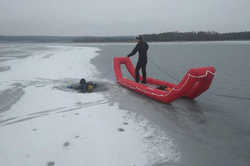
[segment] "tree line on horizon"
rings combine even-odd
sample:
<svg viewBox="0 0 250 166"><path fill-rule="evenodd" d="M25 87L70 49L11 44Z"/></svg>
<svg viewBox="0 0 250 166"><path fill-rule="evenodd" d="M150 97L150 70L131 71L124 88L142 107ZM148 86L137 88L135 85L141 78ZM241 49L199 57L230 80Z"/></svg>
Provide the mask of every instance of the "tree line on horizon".
<svg viewBox="0 0 250 166"><path fill-rule="evenodd" d="M212 31L206 31L208 32L202 31L198 31L200 32L169 32L157 34L144 34L143 36L146 41L151 42L158 42L177 41L215 41L234 40L250 40L250 31L242 32L221 33L220 33Z"/></svg>
<svg viewBox="0 0 250 166"><path fill-rule="evenodd" d="M143 37L145 41L152 42L159 42L180 41L216 41L235 40L250 40L250 31L242 32L222 33L220 33L212 31L206 31L208 32L202 31L198 31L200 32L170 32L155 34L142 34ZM74 42L131 42L135 41L135 37L133 36L118 36L114 37L81 37L74 39Z"/></svg>
<svg viewBox="0 0 250 166"><path fill-rule="evenodd" d="M242 32L221 33L210 31L204 32L206 31L192 32L181 32L175 31L177 32L168 32L156 34L142 34L142 35L145 40L145 41L152 42L159 42L182 41L216 41L237 40L250 40L250 31ZM135 40L135 36L78 36L80 37L74 36L0 36L0 42L81 42L85 43L102 42L134 42Z"/></svg>

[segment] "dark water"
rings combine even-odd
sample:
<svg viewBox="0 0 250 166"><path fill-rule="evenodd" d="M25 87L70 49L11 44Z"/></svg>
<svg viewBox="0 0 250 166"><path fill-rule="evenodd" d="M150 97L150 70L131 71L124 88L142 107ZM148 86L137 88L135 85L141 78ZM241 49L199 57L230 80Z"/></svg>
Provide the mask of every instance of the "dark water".
<svg viewBox="0 0 250 166"><path fill-rule="evenodd" d="M250 42L204 42L196 43L188 42L186 43L150 43L149 61L147 70L149 76L176 83L180 81L189 68L205 66L214 66L217 71L211 87L208 91L193 101L184 99L179 99L168 105L157 102L129 90L129 95L121 93L113 98L119 103L122 108L141 114L160 127L172 137L173 137L181 154L181 160L175 165L196 166L226 165L245 166L250 166L250 77L249 73L250 69ZM111 62L113 57L122 56L126 56L134 46L133 44L109 44L105 45L95 45L101 49L100 55L92 61L101 73L101 77L115 81ZM154 165L174 165L171 163L166 163L162 162ZM137 58L136 54L132 59L135 65Z"/></svg>

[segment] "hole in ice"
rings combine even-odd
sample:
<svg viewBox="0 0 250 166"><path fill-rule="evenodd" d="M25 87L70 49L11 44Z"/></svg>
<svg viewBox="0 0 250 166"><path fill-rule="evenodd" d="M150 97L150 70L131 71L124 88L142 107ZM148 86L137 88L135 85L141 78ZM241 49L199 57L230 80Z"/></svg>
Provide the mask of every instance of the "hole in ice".
<svg viewBox="0 0 250 166"><path fill-rule="evenodd" d="M122 128L119 128L118 130L119 132L123 132L126 131Z"/></svg>
<svg viewBox="0 0 250 166"><path fill-rule="evenodd" d="M55 164L55 162L53 161L49 161L47 164L47 166L54 166Z"/></svg>

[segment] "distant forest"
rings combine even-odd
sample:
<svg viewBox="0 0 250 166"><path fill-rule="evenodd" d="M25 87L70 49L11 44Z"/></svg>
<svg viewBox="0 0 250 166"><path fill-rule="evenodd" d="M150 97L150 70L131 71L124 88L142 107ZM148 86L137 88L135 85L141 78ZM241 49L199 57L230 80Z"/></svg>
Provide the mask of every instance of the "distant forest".
<svg viewBox="0 0 250 166"><path fill-rule="evenodd" d="M145 41L152 42L160 42L179 41L214 41L235 40L250 40L250 31L246 32L225 33L212 32L208 31L208 32L201 31L199 32L169 32L157 34L144 34L142 35L145 40ZM135 40L135 37L131 36L127 37L121 37L117 36L119 37L80 37L74 40L74 42L131 42Z"/></svg>
<svg viewBox="0 0 250 166"><path fill-rule="evenodd" d="M157 34L142 34L142 35L146 41L151 42L160 42L181 41L214 41L237 40L250 40L250 31L243 32L225 33L212 32L208 31L208 32L201 31L199 32L169 32ZM0 42L68 42L66 43L75 42L89 43L108 42L134 42L135 40L135 36L78 36L80 37L74 36L0 36Z"/></svg>
<svg viewBox="0 0 250 166"><path fill-rule="evenodd" d="M78 37L73 40L73 42L83 42L87 43L92 42L90 43L97 42L130 42L135 40L135 36L112 36L108 37L104 36L103 37L97 36L88 36L86 37Z"/></svg>
<svg viewBox="0 0 250 166"><path fill-rule="evenodd" d="M143 35L143 36L146 41L153 42L158 42L177 41L215 41L234 40L250 40L250 31L246 32L225 33L211 32L207 32L202 31L198 32L169 32L157 34L147 34Z"/></svg>

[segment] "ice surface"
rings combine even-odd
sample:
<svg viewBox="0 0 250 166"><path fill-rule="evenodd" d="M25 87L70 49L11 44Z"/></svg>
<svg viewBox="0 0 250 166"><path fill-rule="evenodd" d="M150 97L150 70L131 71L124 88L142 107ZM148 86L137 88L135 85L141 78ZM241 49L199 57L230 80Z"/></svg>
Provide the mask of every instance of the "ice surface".
<svg viewBox="0 0 250 166"><path fill-rule="evenodd" d="M89 61L97 55L98 48L92 47L56 46L42 46L46 48L39 50L33 51L31 55L25 58L3 62L5 66L10 66L10 70L1 72L0 83L0 95L2 94L1 100L6 104L11 103L5 112L0 112L0 161L1 165L10 166L22 165L29 166L49 165L72 166L84 165L99 166L133 166L152 165L158 162L175 162L180 159L180 155L173 140L170 138L156 126L152 124L146 119L128 111L120 109L118 103L112 103L112 101L100 92L84 94L64 91L54 87L82 78L89 80L95 80L98 72L95 67ZM17 87L23 93L18 96L16 101L5 102L6 92ZM12 99L11 95L16 96L17 93L14 92L7 96Z"/></svg>

